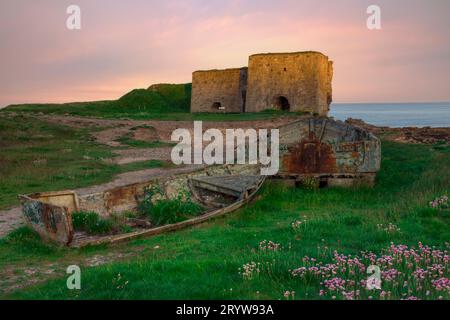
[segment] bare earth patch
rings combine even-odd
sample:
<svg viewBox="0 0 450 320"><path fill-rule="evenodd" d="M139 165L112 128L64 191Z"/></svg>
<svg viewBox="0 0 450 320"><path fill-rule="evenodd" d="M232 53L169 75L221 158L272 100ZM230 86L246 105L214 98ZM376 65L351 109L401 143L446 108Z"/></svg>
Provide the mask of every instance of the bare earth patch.
<svg viewBox="0 0 450 320"><path fill-rule="evenodd" d="M160 140L158 133L156 129L152 127L139 127L130 129L133 130L133 139L140 141L153 142L155 142Z"/></svg>
<svg viewBox="0 0 450 320"><path fill-rule="evenodd" d="M0 211L0 238L1 238L6 235L13 230L23 225L24 222L22 216L20 207L14 207L8 210Z"/></svg>
<svg viewBox="0 0 450 320"><path fill-rule="evenodd" d="M152 120L148 121L136 120L118 120L100 119L70 116L48 115L36 116L51 123L78 128L85 128L98 129L92 134L99 143L111 145L111 143L115 144L116 140L122 136L129 133L137 140L146 141L152 141L156 136L160 141L167 142L171 142L171 136L173 131L178 128L184 128L193 131L193 121L160 121ZM292 117L281 117L274 119L246 121L223 121L219 122L211 121L203 121L203 127L205 130L211 128L216 128L220 130L239 128L245 129L250 128L258 129L265 128L269 129L278 127L296 119ZM103 128L105 130L98 130Z"/></svg>
<svg viewBox="0 0 450 320"><path fill-rule="evenodd" d="M122 165L135 162L151 160L155 160L170 161L171 159L171 153L172 147L161 147L157 148L137 149L133 148L120 150L116 150L113 152L119 156L110 160L112 161L110 162Z"/></svg>

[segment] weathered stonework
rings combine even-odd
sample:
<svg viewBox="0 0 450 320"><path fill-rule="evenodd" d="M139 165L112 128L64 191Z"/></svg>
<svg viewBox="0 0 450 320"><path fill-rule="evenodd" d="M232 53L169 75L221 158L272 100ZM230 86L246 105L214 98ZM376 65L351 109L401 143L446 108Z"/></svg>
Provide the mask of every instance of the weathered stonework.
<svg viewBox="0 0 450 320"><path fill-rule="evenodd" d="M193 72L192 88L191 112L212 112L218 113L229 112L236 113L243 112L245 97L247 78L247 68L237 68L233 69L201 71Z"/></svg>
<svg viewBox="0 0 450 320"><path fill-rule="evenodd" d="M258 54L250 56L249 61L247 107L247 112L256 112L271 108L288 110L298 112L311 112L323 116L327 115L332 98L332 88L331 84L333 73L332 62L328 60L328 57L318 52L301 52L296 53Z"/></svg>
<svg viewBox="0 0 450 320"><path fill-rule="evenodd" d="M203 71L198 71L193 73L191 112L256 112L268 109L278 109L290 111L307 112L323 116L327 116L332 98L333 63L326 56L318 52L298 52L296 53L277 53L257 54L249 57L249 68Z"/></svg>

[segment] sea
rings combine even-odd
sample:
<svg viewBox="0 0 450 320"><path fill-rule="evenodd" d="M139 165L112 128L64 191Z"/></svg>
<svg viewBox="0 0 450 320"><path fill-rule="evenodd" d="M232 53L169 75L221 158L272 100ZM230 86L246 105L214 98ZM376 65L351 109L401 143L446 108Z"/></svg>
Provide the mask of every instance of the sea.
<svg viewBox="0 0 450 320"><path fill-rule="evenodd" d="M349 118L361 119L370 124L378 126L401 127L450 127L450 102L435 102L431 103L332 103L329 115L339 120L345 120Z"/></svg>

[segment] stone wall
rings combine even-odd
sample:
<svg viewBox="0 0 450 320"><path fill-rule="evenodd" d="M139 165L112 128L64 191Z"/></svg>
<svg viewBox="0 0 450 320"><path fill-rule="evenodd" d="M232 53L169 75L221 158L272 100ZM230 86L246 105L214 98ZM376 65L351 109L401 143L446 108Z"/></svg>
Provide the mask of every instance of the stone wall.
<svg viewBox="0 0 450 320"><path fill-rule="evenodd" d="M331 84L333 75L333 66L328 57L318 52L300 52L296 53L279 53L257 54L249 57L248 77L247 112L256 112L272 108L294 111L312 112L319 115L326 116L328 112L332 97L332 88Z"/></svg>
<svg viewBox="0 0 450 320"><path fill-rule="evenodd" d="M234 68L234 69L199 71L193 72L192 85L191 112L209 112L218 113L243 112L244 108L247 79L247 68Z"/></svg>

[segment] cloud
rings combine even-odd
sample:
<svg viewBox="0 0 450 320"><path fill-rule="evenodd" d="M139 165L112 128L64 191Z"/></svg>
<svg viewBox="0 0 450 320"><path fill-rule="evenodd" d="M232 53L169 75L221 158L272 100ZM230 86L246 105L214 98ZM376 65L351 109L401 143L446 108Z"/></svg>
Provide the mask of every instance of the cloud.
<svg viewBox="0 0 450 320"><path fill-rule="evenodd" d="M450 44L448 40L450 1L438 0L427 2L415 0L378 1L382 9L382 31L369 31L365 26L367 16L365 11L371 1L351 0L335 1L251 0L218 1L214 0L160 1L136 0L132 2L103 0L76 0L82 11L82 31L70 31L65 28L66 7L73 2L45 0L34 2L22 0L5 0L0 3L0 37L2 45L0 64L0 105L24 102L57 102L114 98L135 87L145 87L155 82L189 82L192 70L244 66L251 53L311 50L322 51L335 61L334 101L399 101L450 100L450 92L447 85L450 81Z"/></svg>

